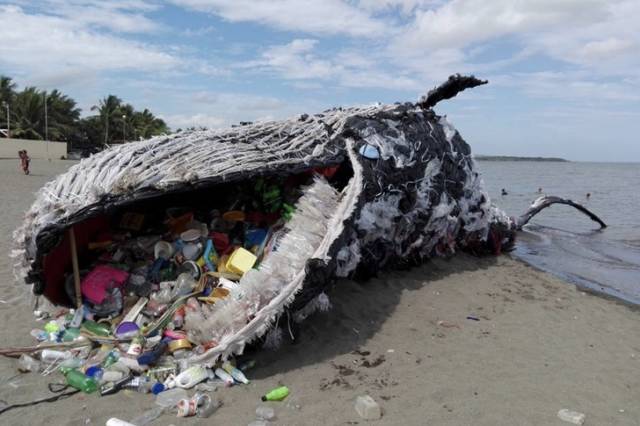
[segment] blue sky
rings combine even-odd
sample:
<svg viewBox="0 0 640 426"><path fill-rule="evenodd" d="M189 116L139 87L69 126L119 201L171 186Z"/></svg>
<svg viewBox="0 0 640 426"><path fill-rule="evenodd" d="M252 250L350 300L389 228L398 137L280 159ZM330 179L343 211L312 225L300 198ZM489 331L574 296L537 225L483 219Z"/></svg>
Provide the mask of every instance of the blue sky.
<svg viewBox="0 0 640 426"><path fill-rule="evenodd" d="M454 72L472 73L491 82L435 107L437 112L448 116L477 154L557 156L586 161L640 161L640 3L636 0L239 0L0 0L0 73L12 76L20 86L33 85L47 89L58 88L76 99L86 115L102 96L113 93L140 109L148 107L175 128L196 125L223 127L240 121L273 119L340 106L378 102L413 101Z"/></svg>

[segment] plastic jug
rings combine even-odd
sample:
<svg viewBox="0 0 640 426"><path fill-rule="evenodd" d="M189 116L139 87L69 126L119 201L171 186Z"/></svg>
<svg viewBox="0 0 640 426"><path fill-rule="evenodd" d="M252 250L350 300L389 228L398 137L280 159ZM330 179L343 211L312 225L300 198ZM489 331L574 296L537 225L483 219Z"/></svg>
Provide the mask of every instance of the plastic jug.
<svg viewBox="0 0 640 426"><path fill-rule="evenodd" d="M206 380L208 376L206 369L202 366L193 366L187 369L181 373L176 377L176 386L183 388L190 388L194 386L200 382Z"/></svg>

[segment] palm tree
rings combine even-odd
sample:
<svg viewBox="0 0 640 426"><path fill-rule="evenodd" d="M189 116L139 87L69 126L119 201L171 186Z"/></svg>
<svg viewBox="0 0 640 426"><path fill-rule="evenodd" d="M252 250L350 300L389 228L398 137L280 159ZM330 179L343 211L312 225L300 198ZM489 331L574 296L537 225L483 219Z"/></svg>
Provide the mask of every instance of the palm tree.
<svg viewBox="0 0 640 426"><path fill-rule="evenodd" d="M111 139L109 133L109 127L113 128L115 118L120 115L121 99L114 95L109 95L101 100L100 100L99 104L92 107L91 111L97 111L104 125L104 145L108 145Z"/></svg>
<svg viewBox="0 0 640 426"><path fill-rule="evenodd" d="M148 138L169 132L169 129L163 120L154 116L146 107L142 112L136 112L135 117L135 128L138 137L144 138Z"/></svg>
<svg viewBox="0 0 640 426"><path fill-rule="evenodd" d="M43 93L39 92L35 87L28 87L15 95L13 105L12 111L14 126L12 133L15 137L27 139L43 139L44 131L44 98Z"/></svg>
<svg viewBox="0 0 640 426"><path fill-rule="evenodd" d="M11 118L6 115L10 113L13 107L13 101L15 96L15 92L16 84L12 82L12 78L0 75L0 128L8 128L9 124L6 121Z"/></svg>
<svg viewBox="0 0 640 426"><path fill-rule="evenodd" d="M59 141L63 141L68 140L71 134L75 132L80 115L80 109L76 107L76 102L72 99L55 89L48 96L45 92L48 112L48 132L50 140Z"/></svg>

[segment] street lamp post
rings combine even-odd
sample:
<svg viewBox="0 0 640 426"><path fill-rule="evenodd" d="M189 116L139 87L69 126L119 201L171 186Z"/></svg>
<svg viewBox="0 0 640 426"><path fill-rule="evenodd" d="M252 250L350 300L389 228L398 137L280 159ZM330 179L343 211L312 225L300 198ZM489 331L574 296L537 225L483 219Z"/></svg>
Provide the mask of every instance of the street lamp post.
<svg viewBox="0 0 640 426"><path fill-rule="evenodd" d="M7 111L7 138L10 138L10 108L9 104L5 101L3 101L2 104L6 109Z"/></svg>
<svg viewBox="0 0 640 426"><path fill-rule="evenodd" d="M127 142L126 141L126 137L125 128L126 121L125 121L127 116L123 114L122 116L123 124L123 143Z"/></svg>
<svg viewBox="0 0 640 426"><path fill-rule="evenodd" d="M48 129L48 123L47 102L47 96L45 91L44 94L44 110L45 130L45 134L46 150L48 159L50 160L49 151Z"/></svg>

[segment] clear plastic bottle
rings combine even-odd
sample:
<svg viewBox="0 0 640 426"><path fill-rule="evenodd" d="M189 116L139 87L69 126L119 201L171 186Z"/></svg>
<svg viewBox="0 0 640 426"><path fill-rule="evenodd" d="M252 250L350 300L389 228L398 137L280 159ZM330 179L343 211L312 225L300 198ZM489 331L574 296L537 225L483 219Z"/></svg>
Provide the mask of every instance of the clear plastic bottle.
<svg viewBox="0 0 640 426"><path fill-rule="evenodd" d="M161 407L156 407L148 410L139 416L138 416L131 420L131 423L137 426L145 426L152 422L161 416L165 412L166 408L159 406Z"/></svg>

